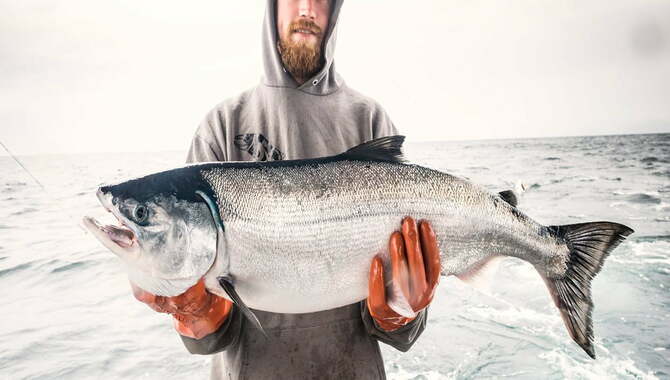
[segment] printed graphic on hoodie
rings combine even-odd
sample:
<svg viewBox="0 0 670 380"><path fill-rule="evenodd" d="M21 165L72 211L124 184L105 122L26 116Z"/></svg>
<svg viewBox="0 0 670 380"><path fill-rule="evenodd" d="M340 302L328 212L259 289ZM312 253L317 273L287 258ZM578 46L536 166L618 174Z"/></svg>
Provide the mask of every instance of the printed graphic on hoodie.
<svg viewBox="0 0 670 380"><path fill-rule="evenodd" d="M243 134L235 136L234 143L237 148L248 153L253 157L255 161L277 161L283 159L283 154L279 149L270 144L266 137L261 134Z"/></svg>

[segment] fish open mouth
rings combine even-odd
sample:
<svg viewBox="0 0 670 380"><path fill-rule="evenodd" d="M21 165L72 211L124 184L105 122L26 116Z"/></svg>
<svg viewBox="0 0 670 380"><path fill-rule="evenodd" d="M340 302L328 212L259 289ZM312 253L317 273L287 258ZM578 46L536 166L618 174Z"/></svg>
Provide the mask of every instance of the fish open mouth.
<svg viewBox="0 0 670 380"><path fill-rule="evenodd" d="M101 237L99 233L100 232L104 233L108 239L115 243L122 248L131 248L137 241L134 232L130 229L123 225L101 225L96 219L89 217L84 217L84 225L95 235L99 238Z"/></svg>
<svg viewBox="0 0 670 380"><path fill-rule="evenodd" d="M96 195L105 209L114 215L118 222L118 225L101 225L96 219L87 216L83 218L83 223L87 230L93 234L102 244L116 254L122 257L126 256L133 251L137 250L138 246L138 242L137 237L133 230L124 225L124 222L117 213L112 211L111 202L108 195L105 194L99 189Z"/></svg>

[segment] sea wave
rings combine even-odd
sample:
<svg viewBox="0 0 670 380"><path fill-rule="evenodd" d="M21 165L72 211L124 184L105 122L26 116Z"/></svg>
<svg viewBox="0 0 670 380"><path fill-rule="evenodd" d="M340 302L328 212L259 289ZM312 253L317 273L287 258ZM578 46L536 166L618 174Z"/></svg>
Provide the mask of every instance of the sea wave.
<svg viewBox="0 0 670 380"><path fill-rule="evenodd" d="M10 216L18 216L39 211L39 209L34 207L26 207L20 210L11 213Z"/></svg>
<svg viewBox="0 0 670 380"><path fill-rule="evenodd" d="M52 273L65 272L75 269L83 269L91 265L93 263L90 261L77 261L79 262L74 262L59 266L51 270Z"/></svg>
<svg viewBox="0 0 670 380"><path fill-rule="evenodd" d="M650 236L634 237L625 242L624 245L627 249L622 249L620 253L611 255L610 260L629 265L642 266L666 266L670 269L670 255L667 253L670 252L670 236L663 235L659 236Z"/></svg>
<svg viewBox="0 0 670 380"><path fill-rule="evenodd" d="M633 360L628 358L609 357L599 358L593 361L586 361L574 358L566 354L559 349L555 349L550 351L539 354L540 358L544 359L549 367L556 370L562 378L569 379L616 379L631 378L647 380L659 380L653 371L645 371L639 368ZM598 345L598 349L604 349L603 345Z"/></svg>
<svg viewBox="0 0 670 380"><path fill-rule="evenodd" d="M657 204L661 203L661 199L658 197L654 195L646 193L637 193L627 196L626 200L630 202L636 203L653 204Z"/></svg>
<svg viewBox="0 0 670 380"><path fill-rule="evenodd" d="M27 182L19 181L9 181L4 183L4 186L9 187L23 187L27 185L28 184Z"/></svg>
<svg viewBox="0 0 670 380"><path fill-rule="evenodd" d="M0 270L0 278L3 277L25 270L31 267L31 263L23 263L14 266L10 268Z"/></svg>

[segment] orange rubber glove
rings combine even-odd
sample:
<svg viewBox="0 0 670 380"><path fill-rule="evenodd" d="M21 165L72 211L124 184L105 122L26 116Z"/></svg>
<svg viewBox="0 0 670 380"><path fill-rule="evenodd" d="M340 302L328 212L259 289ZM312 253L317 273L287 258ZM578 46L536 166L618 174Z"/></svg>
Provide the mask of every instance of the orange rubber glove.
<svg viewBox="0 0 670 380"><path fill-rule="evenodd" d="M399 286L414 311L419 312L429 305L432 300L440 275L440 255L435 235L428 221L420 221L418 228L413 218L405 217L402 222L402 233L397 231L392 234L389 241L389 248L394 286ZM415 318L409 318L398 314L389 307L386 296L384 276L384 270L381 258L377 256L372 261L369 278L369 296L367 300L367 304L370 314L376 322L378 326L387 331L394 331L410 322Z"/></svg>
<svg viewBox="0 0 670 380"><path fill-rule="evenodd" d="M200 339L216 331L223 323L232 309L233 303L224 298L215 295L207 291L203 279L180 295L171 297L157 296L142 289L131 282L133 293L136 299L144 303L157 312L172 314L175 328L181 335L196 339Z"/></svg>

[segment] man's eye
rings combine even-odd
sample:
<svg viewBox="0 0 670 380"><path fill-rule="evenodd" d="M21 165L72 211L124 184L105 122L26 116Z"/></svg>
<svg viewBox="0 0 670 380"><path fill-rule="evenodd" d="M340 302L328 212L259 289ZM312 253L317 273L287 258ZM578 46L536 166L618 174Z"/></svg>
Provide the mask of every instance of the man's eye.
<svg viewBox="0 0 670 380"><path fill-rule="evenodd" d="M139 205L134 209L133 213L133 217L137 223L141 223L145 222L148 217L148 215L149 211L147 207L143 205Z"/></svg>

